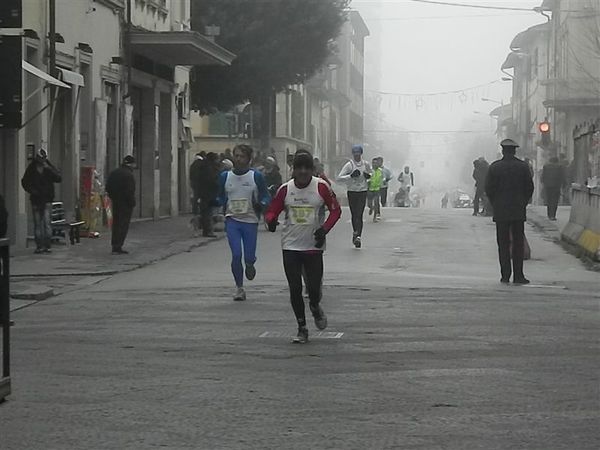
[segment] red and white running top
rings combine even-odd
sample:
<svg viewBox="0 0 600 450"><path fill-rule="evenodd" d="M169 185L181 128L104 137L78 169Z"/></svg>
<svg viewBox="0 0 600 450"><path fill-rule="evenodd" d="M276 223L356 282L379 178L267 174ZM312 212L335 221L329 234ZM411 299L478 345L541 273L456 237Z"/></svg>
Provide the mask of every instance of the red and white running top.
<svg viewBox="0 0 600 450"><path fill-rule="evenodd" d="M282 185L273 199L265 216L265 221L269 223L278 218L281 213L285 210L285 219L282 231L282 250L301 251L320 251L325 250L316 248L314 233L318 228L323 227L328 233L341 217L341 208L333 192L328 184L320 178L313 177L310 182L305 188L298 188L293 179ZM329 214L326 220L320 212L324 206L328 209Z"/></svg>

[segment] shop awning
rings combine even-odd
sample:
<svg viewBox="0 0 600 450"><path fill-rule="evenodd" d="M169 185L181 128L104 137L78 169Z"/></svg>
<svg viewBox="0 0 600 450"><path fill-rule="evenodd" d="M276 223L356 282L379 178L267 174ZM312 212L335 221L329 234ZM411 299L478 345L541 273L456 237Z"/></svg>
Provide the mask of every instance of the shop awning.
<svg viewBox="0 0 600 450"><path fill-rule="evenodd" d="M131 34L131 43L132 51L158 63L170 66L184 65L191 66L230 65L234 59L235 55L199 33L190 31L150 32L136 31Z"/></svg>
<svg viewBox="0 0 600 450"><path fill-rule="evenodd" d="M72 85L80 87L83 87L85 84L83 75L66 69L58 68L61 80Z"/></svg>
<svg viewBox="0 0 600 450"><path fill-rule="evenodd" d="M29 73L53 85L60 87L69 89L71 87L66 84L34 66L27 62L22 59L22 68Z"/></svg>

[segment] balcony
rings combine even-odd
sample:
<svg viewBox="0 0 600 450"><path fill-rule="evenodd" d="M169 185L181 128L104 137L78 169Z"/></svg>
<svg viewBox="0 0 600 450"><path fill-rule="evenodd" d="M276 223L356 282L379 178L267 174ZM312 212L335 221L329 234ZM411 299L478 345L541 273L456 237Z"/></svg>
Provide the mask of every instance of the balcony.
<svg viewBox="0 0 600 450"><path fill-rule="evenodd" d="M600 107L600 83L589 78L572 78L566 79L550 79L543 82L546 87L546 100L543 105L561 111L567 111L572 109L591 108L596 108Z"/></svg>

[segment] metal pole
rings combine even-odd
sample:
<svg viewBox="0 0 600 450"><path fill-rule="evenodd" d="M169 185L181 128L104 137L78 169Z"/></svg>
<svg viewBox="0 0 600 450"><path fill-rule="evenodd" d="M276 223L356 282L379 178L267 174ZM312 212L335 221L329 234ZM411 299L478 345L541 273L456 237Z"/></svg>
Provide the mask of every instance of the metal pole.
<svg viewBox="0 0 600 450"><path fill-rule="evenodd" d="M56 4L56 0L49 0L49 31L48 40L49 38L48 61L49 73L52 77L56 77ZM54 115L56 106L54 102L56 98L57 88L51 84L49 87L50 104L51 106L50 121L48 129L48 141L50 146L51 140Z"/></svg>
<svg viewBox="0 0 600 450"><path fill-rule="evenodd" d="M2 378L7 379L10 377L10 292L9 284L10 280L9 272L9 243L8 239L0 239L0 265L1 269L0 278L0 312L2 331L2 352L3 356L2 367Z"/></svg>

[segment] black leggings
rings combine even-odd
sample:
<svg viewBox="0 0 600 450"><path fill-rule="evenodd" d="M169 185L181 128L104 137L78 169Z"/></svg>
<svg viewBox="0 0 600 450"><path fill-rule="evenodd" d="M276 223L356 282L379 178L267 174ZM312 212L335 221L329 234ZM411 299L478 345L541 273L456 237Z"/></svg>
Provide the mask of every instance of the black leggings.
<svg viewBox="0 0 600 450"><path fill-rule="evenodd" d="M355 235L361 236L363 228L363 218L364 210L366 205L367 197L367 191L359 192L348 191L347 195L351 216L353 230Z"/></svg>
<svg viewBox="0 0 600 450"><path fill-rule="evenodd" d="M306 324L304 299L302 293L302 275L304 270L310 305L315 307L320 303L322 295L323 263L323 252L307 252L283 250L283 264L289 287L291 304L299 326L305 326Z"/></svg>

